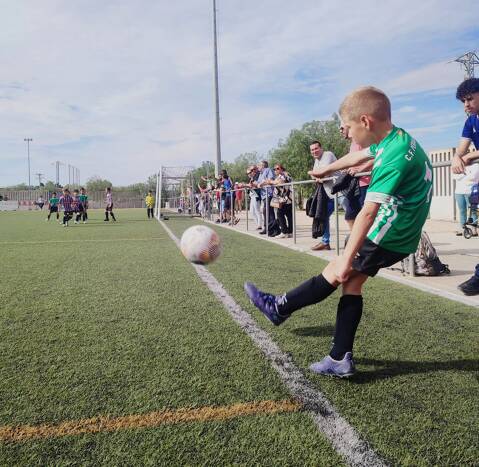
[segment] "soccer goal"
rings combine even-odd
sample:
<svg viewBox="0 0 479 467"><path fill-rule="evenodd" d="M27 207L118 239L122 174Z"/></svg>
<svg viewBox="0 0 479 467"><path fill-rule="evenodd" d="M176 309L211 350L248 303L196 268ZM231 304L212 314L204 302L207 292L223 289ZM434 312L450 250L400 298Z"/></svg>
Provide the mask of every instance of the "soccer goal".
<svg viewBox="0 0 479 467"><path fill-rule="evenodd" d="M194 167L190 166L185 166L169 167L161 166L157 176L156 198L155 215L157 219L161 218L166 219L170 216L186 216L191 217L200 215L200 212L196 187L197 183L194 178L193 173Z"/></svg>

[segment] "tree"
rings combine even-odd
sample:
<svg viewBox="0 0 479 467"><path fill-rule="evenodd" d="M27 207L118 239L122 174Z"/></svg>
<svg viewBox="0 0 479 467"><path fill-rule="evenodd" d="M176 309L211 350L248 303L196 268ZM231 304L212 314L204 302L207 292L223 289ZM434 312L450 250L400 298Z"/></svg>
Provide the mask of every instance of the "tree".
<svg viewBox="0 0 479 467"><path fill-rule="evenodd" d="M49 192L52 192L57 190L59 188L51 181L47 181L44 186L44 189Z"/></svg>
<svg viewBox="0 0 479 467"><path fill-rule="evenodd" d="M92 176L94 177L89 178L86 184L86 189L91 192L100 191L104 191L107 187L111 187L113 185L112 184L109 180L103 179L97 176Z"/></svg>
<svg viewBox="0 0 479 467"><path fill-rule="evenodd" d="M6 187L6 189L11 190L20 191L24 190L28 190L29 188L27 184L23 183L19 184L13 186L10 186Z"/></svg>
<svg viewBox="0 0 479 467"><path fill-rule="evenodd" d="M248 182L248 177L246 173L248 166L255 165L259 162L259 156L257 152L246 152L248 153L243 153L236 157L232 163L222 163L223 168L227 170L228 174L234 182Z"/></svg>
<svg viewBox="0 0 479 467"><path fill-rule="evenodd" d="M277 147L269 152L269 157L271 164L278 163L282 164L285 168L295 180L306 180L310 178L307 173L313 167L313 162L309 148L311 142L315 140L320 141L324 150L332 151L339 158L348 152L350 143L343 138L338 130L340 121L337 114L333 114L330 121L313 121L304 123L300 130L293 129L286 140L280 140ZM307 185L299 188L300 196L309 196L313 189L313 185Z"/></svg>

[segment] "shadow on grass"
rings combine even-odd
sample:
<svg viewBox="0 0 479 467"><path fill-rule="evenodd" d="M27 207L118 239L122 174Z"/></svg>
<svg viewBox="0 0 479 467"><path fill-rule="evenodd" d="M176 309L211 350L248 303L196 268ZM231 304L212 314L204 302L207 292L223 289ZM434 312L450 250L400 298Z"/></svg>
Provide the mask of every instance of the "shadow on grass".
<svg viewBox="0 0 479 467"><path fill-rule="evenodd" d="M298 336L314 337L318 337L333 336L335 328L333 325L326 325L324 326L317 326L298 328L292 330L292 332Z"/></svg>
<svg viewBox="0 0 479 467"><path fill-rule="evenodd" d="M376 368L369 370L365 370L361 369L351 380L352 383L361 384L379 380L391 378L402 375L426 373L441 371L462 371L475 372L479 371L479 360L456 360L431 362L397 361L379 360L362 358L355 361L362 366L372 366Z"/></svg>

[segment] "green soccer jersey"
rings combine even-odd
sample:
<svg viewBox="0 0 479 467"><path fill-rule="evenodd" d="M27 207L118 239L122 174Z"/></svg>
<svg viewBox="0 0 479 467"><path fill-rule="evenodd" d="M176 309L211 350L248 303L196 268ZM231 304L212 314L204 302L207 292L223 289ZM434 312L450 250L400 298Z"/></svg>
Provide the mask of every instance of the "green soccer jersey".
<svg viewBox="0 0 479 467"><path fill-rule="evenodd" d="M59 199L55 197L53 197L49 199L49 205L52 207L54 207L58 205L59 201Z"/></svg>
<svg viewBox="0 0 479 467"><path fill-rule="evenodd" d="M419 144L407 132L394 126L392 130L379 144L370 147L370 151L374 158L374 164L369 187L365 200L381 204L374 222L367 235L372 242L390 251L408 254L416 251L420 238L422 229L428 215L432 196L432 165L426 154Z"/></svg>
<svg viewBox="0 0 479 467"><path fill-rule="evenodd" d="M88 200L88 196L86 195L84 195L80 194L78 198L79 198L80 202L85 206Z"/></svg>

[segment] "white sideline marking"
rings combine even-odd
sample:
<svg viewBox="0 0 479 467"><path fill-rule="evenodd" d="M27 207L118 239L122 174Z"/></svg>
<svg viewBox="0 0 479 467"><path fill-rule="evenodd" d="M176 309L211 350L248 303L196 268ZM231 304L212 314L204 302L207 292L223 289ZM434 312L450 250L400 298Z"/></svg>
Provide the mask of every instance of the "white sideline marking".
<svg viewBox="0 0 479 467"><path fill-rule="evenodd" d="M250 315L239 306L210 272L203 266L192 264L201 279L225 307L235 321L245 333L249 336L270 362L273 368L278 372L281 379L291 393L307 410L321 433L325 435L338 453L342 455L351 466L371 467L387 465L359 436L354 429L337 411L321 392L316 389L312 385L296 366L290 357L277 346L266 331L261 329ZM174 243L179 247L179 240L163 222L159 221Z"/></svg>

